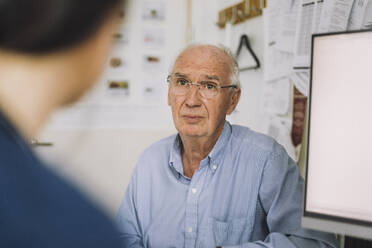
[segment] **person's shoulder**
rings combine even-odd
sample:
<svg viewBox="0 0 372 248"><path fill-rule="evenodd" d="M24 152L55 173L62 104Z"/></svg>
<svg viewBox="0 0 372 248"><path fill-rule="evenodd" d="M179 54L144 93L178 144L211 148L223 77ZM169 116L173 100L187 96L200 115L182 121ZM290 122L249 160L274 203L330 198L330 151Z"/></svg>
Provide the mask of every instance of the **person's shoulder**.
<svg viewBox="0 0 372 248"><path fill-rule="evenodd" d="M176 140L177 134L174 134L159 140L153 143L146 148L144 150L141 154L140 157L157 156L166 154L170 152L170 150L174 144L175 140Z"/></svg>
<svg viewBox="0 0 372 248"><path fill-rule="evenodd" d="M150 169L148 168L153 167L158 164L163 164L167 161L169 160L170 154L173 146L177 137L177 134L173 134L175 135L172 135L157 141L150 145L142 151L138 158L136 168L135 170L142 168L145 170Z"/></svg>
<svg viewBox="0 0 372 248"><path fill-rule="evenodd" d="M232 142L238 145L242 149L254 149L258 150L262 152L269 153L281 152L281 145L278 144L276 140L271 137L267 135L253 130L247 127L238 125L232 125Z"/></svg>
<svg viewBox="0 0 372 248"><path fill-rule="evenodd" d="M157 141L150 145L141 152L137 160L137 163L131 176L137 177L141 174L141 177L146 177L151 175L154 173L158 173L161 168L166 164L168 164L172 148L178 135L175 134Z"/></svg>
<svg viewBox="0 0 372 248"><path fill-rule="evenodd" d="M291 160L289 156L284 147L280 144L273 138L267 135L252 130L246 127L235 125L233 125L232 130L232 136L231 143L232 149L239 156L241 161L251 161L251 165L253 165L257 168L264 169L268 161L285 161ZM274 167L278 170L285 170L289 164L287 163L279 163L279 165ZM295 163L292 161L289 166L291 166Z"/></svg>
<svg viewBox="0 0 372 248"><path fill-rule="evenodd" d="M0 200L0 208L12 209L12 211L3 211L0 215L0 219L5 218L9 224L19 231L9 229L0 235L0 247L3 247L1 236L22 240L22 244L33 247L38 242L45 244L46 246L61 247L119 247L119 242L115 226L105 214L100 211L91 201L77 190L67 181L54 173L35 156L31 153L25 154L15 146L13 152L18 151L18 157L7 154L0 154L0 164L4 165L1 171L0 180L5 186L5 191L0 190L0 194L4 195L6 202ZM20 235L20 233L34 233L33 238ZM13 247L14 243L5 245L5 247ZM27 189L26 191L22 190L17 190L21 188ZM12 180L12 178L17 178L17 180Z"/></svg>

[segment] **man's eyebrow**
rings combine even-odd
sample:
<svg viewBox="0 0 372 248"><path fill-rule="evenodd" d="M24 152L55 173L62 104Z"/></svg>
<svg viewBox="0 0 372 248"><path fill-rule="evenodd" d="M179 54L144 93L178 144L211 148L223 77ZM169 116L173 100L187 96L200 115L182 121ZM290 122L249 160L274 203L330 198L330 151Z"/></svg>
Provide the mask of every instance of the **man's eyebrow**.
<svg viewBox="0 0 372 248"><path fill-rule="evenodd" d="M215 80L220 81L219 77L215 75L206 75L205 77L210 80Z"/></svg>
<svg viewBox="0 0 372 248"><path fill-rule="evenodd" d="M219 77L216 75L204 75L206 79L207 78L209 80L213 80L220 81ZM188 78L188 76L184 74L177 72L175 72L174 75L178 77Z"/></svg>
<svg viewBox="0 0 372 248"><path fill-rule="evenodd" d="M186 75L178 72L174 73L174 75L178 77L188 78Z"/></svg>

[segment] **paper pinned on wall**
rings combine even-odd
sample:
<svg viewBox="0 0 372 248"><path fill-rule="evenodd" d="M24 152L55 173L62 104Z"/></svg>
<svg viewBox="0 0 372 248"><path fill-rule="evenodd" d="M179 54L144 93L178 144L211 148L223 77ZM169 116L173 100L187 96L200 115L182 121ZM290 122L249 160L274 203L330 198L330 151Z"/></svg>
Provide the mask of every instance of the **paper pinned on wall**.
<svg viewBox="0 0 372 248"><path fill-rule="evenodd" d="M154 73L158 74L160 72L164 71L163 58L163 57L159 55L149 54L145 54L147 55L143 55L142 62L142 67L145 73Z"/></svg>
<svg viewBox="0 0 372 248"><path fill-rule="evenodd" d="M370 0L367 4L367 10L366 8L365 18L363 24L363 28L366 29L372 29L372 1Z"/></svg>
<svg viewBox="0 0 372 248"><path fill-rule="evenodd" d="M144 105L149 104L153 106L164 104L162 100L166 98L163 93L163 87L160 86L165 83L160 80L148 79L143 81L143 89L142 87L143 101Z"/></svg>
<svg viewBox="0 0 372 248"><path fill-rule="evenodd" d="M286 0L281 0L280 3L280 16L279 20L280 26L278 32L277 45L276 49L286 52L293 53L294 49L293 50L295 40L296 26L300 8L300 1Z"/></svg>
<svg viewBox="0 0 372 248"><path fill-rule="evenodd" d="M265 53L265 60L264 77L264 81L270 81L284 76L290 74L292 70L293 54L279 51L276 49L266 45L264 55Z"/></svg>
<svg viewBox="0 0 372 248"><path fill-rule="evenodd" d="M273 138L280 144L285 148L289 156L295 161L297 161L298 157L298 155L296 155L296 150L291 141L291 130L292 122L290 118L274 116L272 116L268 124L267 131L266 133Z"/></svg>
<svg viewBox="0 0 372 248"><path fill-rule="evenodd" d="M322 0L318 0L316 1L315 2L315 13L314 20L313 33L318 33L319 26L321 21L321 17L323 12L324 5L324 1Z"/></svg>
<svg viewBox="0 0 372 248"><path fill-rule="evenodd" d="M144 29L142 35L142 41L145 47L152 48L163 48L165 45L165 31L162 29L153 28L151 29Z"/></svg>
<svg viewBox="0 0 372 248"><path fill-rule="evenodd" d="M166 6L165 2L161 1L146 1L144 2L143 3L143 10L142 8L143 13L142 14L142 18L146 20L154 20L161 21L165 20L165 10Z"/></svg>
<svg viewBox="0 0 372 248"><path fill-rule="evenodd" d="M126 66L126 64L123 57L115 56L114 56L109 59L109 68L112 69L120 69Z"/></svg>
<svg viewBox="0 0 372 248"><path fill-rule="evenodd" d="M113 34L113 38L117 45L122 44L127 45L129 42L130 32L129 34L129 30L125 25L120 28Z"/></svg>
<svg viewBox="0 0 372 248"><path fill-rule="evenodd" d="M320 11L320 8L317 8L316 1L312 0L302 0L300 7L299 17L298 19L299 21L296 29L295 46L295 54L293 66L293 69L298 70L308 69L310 65L311 39L311 36L313 32L316 23L315 19L317 15L315 11Z"/></svg>
<svg viewBox="0 0 372 248"><path fill-rule="evenodd" d="M107 95L111 98L128 98L130 95L130 84L128 80L119 79L119 80L112 79L108 79L106 82L106 91Z"/></svg>
<svg viewBox="0 0 372 248"><path fill-rule="evenodd" d="M279 1L275 1L265 9L263 10L264 26L264 33L265 43L270 45L270 47L275 47L277 41L280 22L280 11L279 4L278 6Z"/></svg>
<svg viewBox="0 0 372 248"><path fill-rule="evenodd" d="M262 107L265 112L272 114L284 115L288 113L290 102L290 80L286 77L280 78L282 79L266 82L265 82L262 99L263 99Z"/></svg>
<svg viewBox="0 0 372 248"><path fill-rule="evenodd" d="M128 104L131 99L130 82L128 78L124 76L120 75L115 75L111 72L109 77L107 74L102 75L98 83L77 102L71 108L79 108L81 107L94 108L98 106L123 106Z"/></svg>
<svg viewBox="0 0 372 248"><path fill-rule="evenodd" d="M351 11L350 18L348 26L348 30L368 29L372 28L372 0L355 0Z"/></svg>
<svg viewBox="0 0 372 248"><path fill-rule="evenodd" d="M345 31L347 28L348 22L353 4L354 0L335 0L331 1L325 1L322 12L320 20L320 24L318 29L318 33L332 32L337 31Z"/></svg>
<svg viewBox="0 0 372 248"><path fill-rule="evenodd" d="M277 10L272 8L264 9L263 19L264 17L264 53L264 81L271 81L289 74L291 71L293 60L293 54L287 52L279 51L276 47L277 37L278 23Z"/></svg>
<svg viewBox="0 0 372 248"><path fill-rule="evenodd" d="M358 0L354 1L353 7L352 7L348 24L347 29L348 30L355 30L362 29L364 19L367 7L368 0Z"/></svg>
<svg viewBox="0 0 372 248"><path fill-rule="evenodd" d="M324 0L302 0L302 3L300 4L300 8L298 20L298 24L296 29L295 42L295 47L294 51L295 55L294 59L293 68L296 71L307 71L310 67L311 40L312 34L317 33L321 22L321 16L323 15L324 7Z"/></svg>
<svg viewBox="0 0 372 248"><path fill-rule="evenodd" d="M292 82L296 87L304 96L308 96L309 94L309 72L295 72L290 75L290 79Z"/></svg>

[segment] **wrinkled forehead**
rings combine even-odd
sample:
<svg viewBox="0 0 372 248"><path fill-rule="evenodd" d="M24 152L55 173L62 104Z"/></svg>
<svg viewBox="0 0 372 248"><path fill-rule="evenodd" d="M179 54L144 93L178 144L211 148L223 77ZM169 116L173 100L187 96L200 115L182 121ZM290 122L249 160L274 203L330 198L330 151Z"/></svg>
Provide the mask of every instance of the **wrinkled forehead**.
<svg viewBox="0 0 372 248"><path fill-rule="evenodd" d="M227 55L219 48L211 46L199 46L190 48L182 52L177 58L174 64L173 68L172 73L180 73L192 76L201 75L216 75L224 80L228 80L231 70L230 60Z"/></svg>

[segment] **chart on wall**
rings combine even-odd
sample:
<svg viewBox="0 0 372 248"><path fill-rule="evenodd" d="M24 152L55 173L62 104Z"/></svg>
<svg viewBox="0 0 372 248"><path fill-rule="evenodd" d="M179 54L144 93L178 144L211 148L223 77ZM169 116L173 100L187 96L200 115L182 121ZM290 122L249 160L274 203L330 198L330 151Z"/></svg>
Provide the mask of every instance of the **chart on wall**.
<svg viewBox="0 0 372 248"><path fill-rule="evenodd" d="M92 90L87 94L75 105L56 113L49 124L51 128L145 128L168 128L172 126L171 113L167 104L167 94L168 86L166 80L172 60L176 53L185 46L185 28L186 14L174 14L175 9L181 11L185 4L180 0L173 1L157 0L150 0L136 1L132 0L127 4L128 8L119 15L121 25L112 36L114 46L107 60L104 72ZM170 8L174 10L169 12Z"/></svg>

